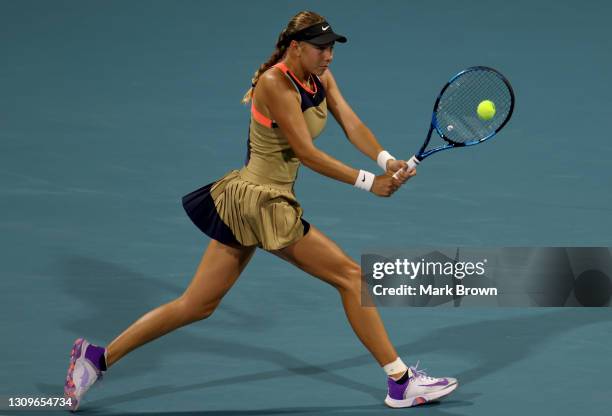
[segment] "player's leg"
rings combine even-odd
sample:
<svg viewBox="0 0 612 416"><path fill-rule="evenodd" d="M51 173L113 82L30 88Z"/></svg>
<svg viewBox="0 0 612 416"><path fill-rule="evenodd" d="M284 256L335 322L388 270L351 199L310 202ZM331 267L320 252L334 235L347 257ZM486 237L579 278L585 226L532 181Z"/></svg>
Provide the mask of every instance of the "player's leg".
<svg viewBox="0 0 612 416"><path fill-rule="evenodd" d="M340 294L346 315L354 331L363 344L372 354L388 375L388 394L384 402L391 407L409 407L438 399L449 394L457 387L457 380L452 378L434 378L413 367L408 368L404 365L390 341L378 312L374 306L364 308L361 304L361 267L319 230L312 225L309 232L294 244L272 253L292 263L301 269L333 286Z"/></svg>
<svg viewBox="0 0 612 416"><path fill-rule="evenodd" d="M205 252L190 284L183 294L178 298L147 313L129 327L107 346L107 367L111 366L132 350L180 327L209 317L220 303L223 297L236 281L255 251L255 247L231 247L212 239Z"/></svg>
<svg viewBox="0 0 612 416"><path fill-rule="evenodd" d="M398 356L395 349L390 341L376 307L361 307L361 270L360 265L347 255L341 248L314 226L311 225L308 233L294 244L277 251L270 252L295 265L306 272L322 280L337 289L340 295L346 315L352 328L365 347L370 351L381 366L394 361Z"/></svg>
<svg viewBox="0 0 612 416"><path fill-rule="evenodd" d="M255 251L255 247L231 247L212 239L205 252L190 285L181 296L146 313L123 332L105 348L89 344L86 340L79 338L73 345L65 387L65 396L73 401L69 407L73 411L77 409L81 399L86 392L102 375L109 367L131 351L157 338L189 323L209 317L220 303L223 297L235 282Z"/></svg>

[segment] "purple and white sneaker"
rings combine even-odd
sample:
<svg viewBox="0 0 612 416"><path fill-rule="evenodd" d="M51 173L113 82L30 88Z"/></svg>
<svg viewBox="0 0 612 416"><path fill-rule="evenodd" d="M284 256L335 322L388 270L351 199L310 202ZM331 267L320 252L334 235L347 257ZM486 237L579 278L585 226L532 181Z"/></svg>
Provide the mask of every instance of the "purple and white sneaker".
<svg viewBox="0 0 612 416"><path fill-rule="evenodd" d="M71 351L70 362L64 388L64 397L70 400L69 410L73 412L77 410L84 395L95 382L102 379L103 375L103 371L106 371L105 355L105 349L91 344L83 338L79 338L74 343Z"/></svg>
<svg viewBox="0 0 612 416"><path fill-rule="evenodd" d="M388 376L388 393L385 399L385 404L390 407L395 408L412 407L436 400L448 395L458 387L458 383L457 379L448 377L442 378L436 378L428 376L423 370L417 370L418 362L417 365L409 368L407 374L401 379L399 383Z"/></svg>

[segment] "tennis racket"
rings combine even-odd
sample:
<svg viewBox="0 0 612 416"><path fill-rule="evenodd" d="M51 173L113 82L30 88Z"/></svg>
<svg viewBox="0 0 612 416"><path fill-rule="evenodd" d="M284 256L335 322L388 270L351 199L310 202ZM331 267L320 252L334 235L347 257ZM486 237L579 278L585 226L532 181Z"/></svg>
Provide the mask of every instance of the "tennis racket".
<svg viewBox="0 0 612 416"><path fill-rule="evenodd" d="M470 146L481 143L494 137L508 122L513 112L515 99L513 90L508 80L495 69L483 66L474 66L466 69L453 76L442 89L435 102L429 132L420 150L407 161L408 167L402 170L412 169L417 166L422 160L439 151L460 147ZM444 142L442 145L427 150L434 129ZM402 169L392 175L397 178Z"/></svg>

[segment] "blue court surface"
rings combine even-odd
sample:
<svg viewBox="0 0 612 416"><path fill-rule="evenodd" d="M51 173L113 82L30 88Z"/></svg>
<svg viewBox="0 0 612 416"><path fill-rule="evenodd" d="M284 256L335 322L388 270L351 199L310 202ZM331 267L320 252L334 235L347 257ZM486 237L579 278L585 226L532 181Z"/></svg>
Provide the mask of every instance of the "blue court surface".
<svg viewBox="0 0 612 416"><path fill-rule="evenodd" d="M301 168L295 191L308 219L358 261L365 248L415 246L545 247L612 246L612 147L609 136L612 59L609 31L610 3L602 1L253 1L0 1L0 242L2 250L0 304L0 415L51 414L7 407L8 397L61 397L71 343L80 335L104 346L144 313L179 296L189 283L209 239L195 228L182 209L180 197L243 164L250 111L239 103L256 68L271 55L278 35L292 15L306 8L320 13L350 42L337 45L331 68L347 101L392 154L408 158L424 140L436 94L451 75L470 65L488 65L507 75L516 92L516 111L508 126L489 144L435 155L421 164L418 175L391 198L380 198ZM609 308L380 308L386 327L405 363L420 362L433 376L456 376L462 385L446 401L414 409L392 410L384 407L385 375L353 333L345 317L337 291L260 249L214 316L151 342L123 358L87 396L80 412L85 415L373 415L409 413L423 415L610 415L612 404L611 370L612 314ZM316 145L352 167L377 171L377 166L351 146L332 117Z"/></svg>

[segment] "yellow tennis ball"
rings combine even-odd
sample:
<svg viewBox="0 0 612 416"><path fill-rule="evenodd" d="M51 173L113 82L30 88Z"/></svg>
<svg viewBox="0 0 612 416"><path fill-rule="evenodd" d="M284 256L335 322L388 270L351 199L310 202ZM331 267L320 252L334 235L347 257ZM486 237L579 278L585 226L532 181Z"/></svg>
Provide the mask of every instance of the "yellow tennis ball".
<svg viewBox="0 0 612 416"><path fill-rule="evenodd" d="M496 112L495 104L491 101L489 100L485 100L481 102L480 102L477 108L477 113L480 119L485 120L489 120L493 118Z"/></svg>

